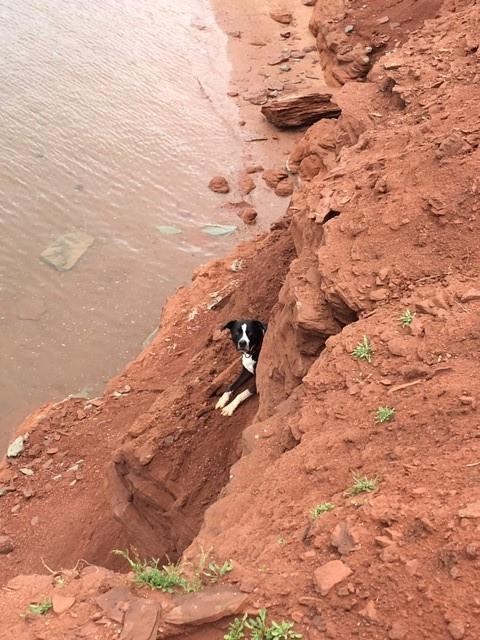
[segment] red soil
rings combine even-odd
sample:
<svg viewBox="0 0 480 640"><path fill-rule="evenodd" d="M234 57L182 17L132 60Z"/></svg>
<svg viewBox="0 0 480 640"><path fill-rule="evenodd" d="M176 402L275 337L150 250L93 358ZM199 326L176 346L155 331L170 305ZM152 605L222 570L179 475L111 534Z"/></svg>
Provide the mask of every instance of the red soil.
<svg viewBox="0 0 480 640"><path fill-rule="evenodd" d="M366 39L381 16L389 15L402 46L377 59L365 83L348 82L334 94L343 111L340 120L314 125L292 152L288 165L299 181L286 218L269 234L198 271L190 288L180 290L164 309L161 331L152 344L112 383L98 403L70 400L48 408L22 426L31 433L24 455L5 464L1 475L9 493L0 498L2 533L11 536L15 549L0 562L2 578L42 570L41 559L56 570L80 559L119 569L109 550L133 544L143 556L179 558L195 566L206 549L220 562L232 558L235 568L224 580L248 595L248 611L267 606L274 619L292 619L305 638L431 639L480 637L480 602L476 594L480 559L480 444L477 373L480 359L479 194L478 174L479 112L478 8L473 1L449 2L436 18L439 2L371 2L362 12L355 2L346 7L338 0L333 8ZM217 330L226 320L241 316L257 317L270 322L258 371L259 400L248 401L229 420L213 410L214 394L239 364L226 336ZM80 637L113 637L93 619L98 585L84 597L86 621L75 625L75 607L58 617L47 616L49 634L29 637L62 638L67 628ZM222 638L228 618L199 627L180 626L176 631L166 623L172 603L162 602L161 637ZM0 600L0 614L10 625L28 600L24 589L16 600L8 590ZM375 491L354 496L348 493L353 473L377 480ZM372 362L355 360L351 352L366 335L373 348ZM320 52L330 77L338 76L339 62L323 47ZM312 521L310 509L326 501L336 507ZM379 406L395 409L393 420L382 423L375 420ZM402 326L399 318L408 308L416 314L410 326ZM112 573L105 591L122 578ZM16 637L33 627L22 621ZM327 6L320 0L315 9L316 17ZM35 620L36 634L48 629ZM21 468L32 468L34 476L24 476ZM81 458L78 471L66 470Z"/></svg>

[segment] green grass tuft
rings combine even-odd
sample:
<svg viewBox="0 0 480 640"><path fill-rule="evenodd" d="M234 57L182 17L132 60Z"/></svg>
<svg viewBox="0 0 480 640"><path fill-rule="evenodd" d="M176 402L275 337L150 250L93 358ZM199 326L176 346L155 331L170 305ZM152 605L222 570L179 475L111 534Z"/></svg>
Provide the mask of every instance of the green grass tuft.
<svg viewBox="0 0 480 640"><path fill-rule="evenodd" d="M361 342L356 346L352 352L352 356L360 360L365 360L371 364L374 353L373 347L370 342L367 336L364 336Z"/></svg>
<svg viewBox="0 0 480 640"><path fill-rule="evenodd" d="M402 314L399 319L402 326L403 327L407 327L411 325L415 316L415 312L412 312L410 309L406 309Z"/></svg>
<svg viewBox="0 0 480 640"><path fill-rule="evenodd" d="M237 618L231 623L227 633L224 637L224 640L241 640L245 638L252 640L300 640L304 637L293 629L294 623L290 621L277 622L273 621L269 625L267 622L267 609L261 609L256 617L247 617L247 613L241 618Z"/></svg>
<svg viewBox="0 0 480 640"><path fill-rule="evenodd" d="M378 407L376 414L376 423L383 423L391 421L395 415L395 409L390 407Z"/></svg>
<svg viewBox="0 0 480 640"><path fill-rule="evenodd" d="M334 509L336 505L328 502L324 502L316 505L310 510L310 515L313 521L321 515L330 511Z"/></svg>
<svg viewBox="0 0 480 640"><path fill-rule="evenodd" d="M48 598L44 598L41 602L37 603L31 603L28 609L28 613L35 615L44 615L50 611L53 607L52 599Z"/></svg>
<svg viewBox="0 0 480 640"><path fill-rule="evenodd" d="M113 553L119 555L125 559L128 563L135 576L135 581L139 584L148 586L152 589L170 593L178 589L188 592L197 591L202 586L195 582L187 579L183 574L183 567L179 564L169 564L158 567L159 560L142 561L136 553L132 559L127 551L119 550L114 550Z"/></svg>
<svg viewBox="0 0 480 640"><path fill-rule="evenodd" d="M214 561L210 562L204 570L203 568L202 574L211 582L216 582L229 573L233 570L233 564L231 560L227 560L220 566Z"/></svg>
<svg viewBox="0 0 480 640"><path fill-rule="evenodd" d="M370 479L365 476L361 476L354 474L353 477L353 485L347 490L348 494L353 496L358 495L362 493L371 492L377 488L378 482L377 478Z"/></svg>

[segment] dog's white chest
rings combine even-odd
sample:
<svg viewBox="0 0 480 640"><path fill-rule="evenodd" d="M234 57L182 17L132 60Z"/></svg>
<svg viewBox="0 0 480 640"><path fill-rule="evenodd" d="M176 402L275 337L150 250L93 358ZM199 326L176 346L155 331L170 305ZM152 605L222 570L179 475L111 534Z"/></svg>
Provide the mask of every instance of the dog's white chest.
<svg viewBox="0 0 480 640"><path fill-rule="evenodd" d="M252 374L256 373L255 372L255 368L256 362L252 357L250 354L243 353L242 358L242 365L246 370Z"/></svg>

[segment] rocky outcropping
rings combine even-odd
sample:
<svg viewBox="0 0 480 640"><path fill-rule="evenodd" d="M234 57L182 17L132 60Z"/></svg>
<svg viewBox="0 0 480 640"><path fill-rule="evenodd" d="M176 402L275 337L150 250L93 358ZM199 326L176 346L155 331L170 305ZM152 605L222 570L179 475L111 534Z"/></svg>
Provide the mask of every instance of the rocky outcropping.
<svg viewBox="0 0 480 640"><path fill-rule="evenodd" d="M264 607L297 624L307 638L404 638L479 637L478 603L467 594L475 591L478 566L478 389L474 382L480 359L478 317L480 311L478 147L478 6L468 0L426 25L373 64L364 83L348 82L337 92L342 118L314 125L291 154L286 172L264 177L276 185L294 172L299 180L286 218L277 223L272 233L197 271L191 286L180 291L166 307L158 337L124 373L110 384L104 397L92 401L72 400L41 411L23 427L30 433L22 452L4 466L2 505L12 517L2 533L11 537L15 548L5 557L13 574L21 563L45 556L47 564L73 562L77 557L112 563L110 548L134 544L142 555L170 554L194 565L204 550L212 550L216 558L233 559L235 568L226 579L234 592L249 595L235 610ZM236 371L237 357L220 328L230 318L254 316L269 322L257 376L259 399L247 402L229 419L213 411L215 395ZM71 541L42 521L53 520L61 502ZM208 627L214 638L223 636L226 627ZM84 445L87 432L94 446Z"/></svg>

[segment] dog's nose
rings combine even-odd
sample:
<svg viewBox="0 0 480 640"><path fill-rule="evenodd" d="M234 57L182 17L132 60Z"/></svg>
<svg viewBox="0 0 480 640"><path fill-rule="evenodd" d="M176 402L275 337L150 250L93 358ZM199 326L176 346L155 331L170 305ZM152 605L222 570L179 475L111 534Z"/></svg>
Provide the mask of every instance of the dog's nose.
<svg viewBox="0 0 480 640"><path fill-rule="evenodd" d="M245 348L247 343L246 342L246 341L242 339L243 340L239 340L238 345L239 348L241 349Z"/></svg>

